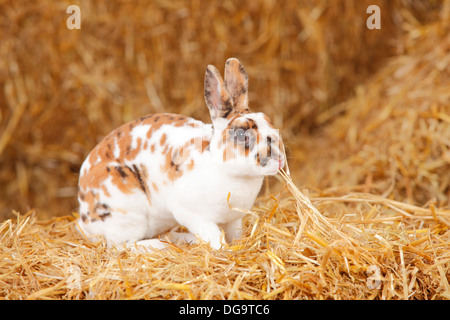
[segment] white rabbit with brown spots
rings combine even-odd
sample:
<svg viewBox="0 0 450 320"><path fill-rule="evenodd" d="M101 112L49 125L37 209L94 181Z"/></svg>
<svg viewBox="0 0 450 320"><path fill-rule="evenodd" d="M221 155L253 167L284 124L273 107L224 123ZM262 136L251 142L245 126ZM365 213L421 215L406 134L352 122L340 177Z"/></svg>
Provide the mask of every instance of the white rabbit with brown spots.
<svg viewBox="0 0 450 320"><path fill-rule="evenodd" d="M226 61L224 80L214 66L208 66L205 76L205 100L213 124L207 124L182 115L170 114L153 114L123 125L109 134L91 152L82 165L80 172L78 197L80 206L80 217L78 224L82 232L88 237L103 236L109 246L128 245L134 244L158 247L158 240L152 239L178 225L182 225L202 240L209 243L212 248L219 249L224 242L221 229L223 229L227 243L239 237L241 232L243 213L229 208L251 209L261 187L264 176L276 174L285 164L284 149L280 135L265 114L251 112L248 106L248 80L246 71L237 59L231 58Z"/></svg>

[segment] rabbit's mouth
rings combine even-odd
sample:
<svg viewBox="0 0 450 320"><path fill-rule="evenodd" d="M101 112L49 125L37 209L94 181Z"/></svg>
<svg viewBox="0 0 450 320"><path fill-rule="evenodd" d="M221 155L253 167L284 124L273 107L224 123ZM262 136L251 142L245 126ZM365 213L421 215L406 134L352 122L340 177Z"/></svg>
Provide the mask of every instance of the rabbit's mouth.
<svg viewBox="0 0 450 320"><path fill-rule="evenodd" d="M259 163L260 161L261 170L264 175L275 175L279 170L279 169L283 168L285 163L283 158L271 157L262 157L264 158L260 158Z"/></svg>

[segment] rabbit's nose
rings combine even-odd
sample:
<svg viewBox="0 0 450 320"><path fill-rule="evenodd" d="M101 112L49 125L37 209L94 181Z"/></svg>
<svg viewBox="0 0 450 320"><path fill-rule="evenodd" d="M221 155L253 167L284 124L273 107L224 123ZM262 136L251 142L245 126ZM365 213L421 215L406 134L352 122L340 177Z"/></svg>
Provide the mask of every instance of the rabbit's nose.
<svg viewBox="0 0 450 320"><path fill-rule="evenodd" d="M279 169L285 168L284 167L285 164L283 159L281 157L279 160Z"/></svg>

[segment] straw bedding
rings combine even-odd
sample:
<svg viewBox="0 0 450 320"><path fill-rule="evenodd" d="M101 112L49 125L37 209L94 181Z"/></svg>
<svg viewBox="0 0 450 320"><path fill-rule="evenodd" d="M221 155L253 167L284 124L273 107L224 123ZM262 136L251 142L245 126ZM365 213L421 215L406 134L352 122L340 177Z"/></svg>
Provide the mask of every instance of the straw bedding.
<svg viewBox="0 0 450 320"><path fill-rule="evenodd" d="M450 1L418 3L406 1L378 1L383 15L382 30L369 31L365 27L365 8L372 2L313 1L297 6L289 2L263 2L260 6L229 1L219 5L206 2L79 2L83 16L81 31L68 30L65 25L67 3L42 2L20 6L18 2L0 1L0 22L2 38L0 45L0 182L0 298L9 299L450 299L450 236L450 37ZM108 132L124 122L152 112L169 111L191 115L206 121L201 85L205 67L209 62L220 66L228 56L238 56L249 71L251 104L270 115L281 130L287 147L290 168L267 180L256 204L246 218L242 238L217 252L205 244L171 245L169 249L145 254L128 250L108 250L102 242L88 243L75 229L77 212L75 199L77 172L85 154ZM342 23L351 19L356 24Z"/></svg>

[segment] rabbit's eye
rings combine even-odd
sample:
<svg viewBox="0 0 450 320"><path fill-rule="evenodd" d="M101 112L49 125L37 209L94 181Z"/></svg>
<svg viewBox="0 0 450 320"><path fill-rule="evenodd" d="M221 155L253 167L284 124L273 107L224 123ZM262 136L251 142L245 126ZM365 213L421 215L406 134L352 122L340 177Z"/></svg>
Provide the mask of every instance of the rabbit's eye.
<svg viewBox="0 0 450 320"><path fill-rule="evenodd" d="M239 129L235 131L235 141L242 144L243 143L245 143L245 147L248 148L249 142L249 137L245 132L243 129Z"/></svg>
<svg viewBox="0 0 450 320"><path fill-rule="evenodd" d="M242 130L240 129L236 131L236 139L241 142L245 141L246 137L245 132Z"/></svg>

